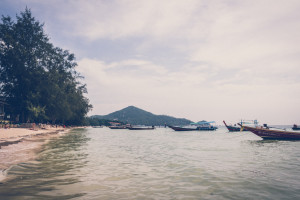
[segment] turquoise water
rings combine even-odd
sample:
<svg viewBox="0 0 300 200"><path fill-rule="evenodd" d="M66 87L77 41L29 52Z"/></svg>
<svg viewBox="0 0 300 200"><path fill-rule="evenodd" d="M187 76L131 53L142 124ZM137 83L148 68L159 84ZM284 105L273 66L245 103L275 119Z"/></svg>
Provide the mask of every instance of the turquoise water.
<svg viewBox="0 0 300 200"><path fill-rule="evenodd" d="M228 133L226 129L222 128L213 132L175 132L168 128L158 128L154 130L141 131L121 130L113 130L106 128L89 128L74 130L68 134L54 139L43 147L36 160L20 164L13 167L7 172L8 181L0 183L0 199L271 199L300 199L300 143L285 141L263 141L258 137L249 132Z"/></svg>

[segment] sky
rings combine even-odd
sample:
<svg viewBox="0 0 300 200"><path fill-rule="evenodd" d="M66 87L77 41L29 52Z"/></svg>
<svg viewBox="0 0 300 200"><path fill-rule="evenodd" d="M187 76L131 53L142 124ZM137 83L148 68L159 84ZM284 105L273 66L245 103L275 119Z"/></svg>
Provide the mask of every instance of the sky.
<svg viewBox="0 0 300 200"><path fill-rule="evenodd" d="M220 125L224 119L229 123L235 123L242 119L257 119L260 123L277 124L287 124L300 123L300 0L152 0L4 0L0 0L0 14L6 16L15 16L28 7L36 19L44 24L44 30L54 45L66 49L75 54L78 65L76 70L84 76L88 91L87 96L94 108L88 115L105 115L132 105L155 114L161 114L198 121L202 120L215 121Z"/></svg>

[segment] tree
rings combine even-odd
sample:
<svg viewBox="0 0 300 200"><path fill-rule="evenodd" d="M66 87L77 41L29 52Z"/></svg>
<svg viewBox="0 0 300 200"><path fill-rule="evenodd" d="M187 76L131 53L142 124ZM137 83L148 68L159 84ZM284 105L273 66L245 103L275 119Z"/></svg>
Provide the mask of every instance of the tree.
<svg viewBox="0 0 300 200"><path fill-rule="evenodd" d="M74 54L69 53L69 51L53 46L49 41L48 36L44 33L43 24L39 23L32 15L30 10L26 8L21 14L16 16L16 23L8 16L6 17L2 16L2 23L0 23L0 95L3 96L10 105L12 115L16 116L20 116L21 122L25 122L31 119L37 121L49 120L62 123L80 123L84 118L87 113L92 107L87 99L83 94L87 92L86 86L81 84L78 80L82 77L76 72L75 68L77 65Z"/></svg>

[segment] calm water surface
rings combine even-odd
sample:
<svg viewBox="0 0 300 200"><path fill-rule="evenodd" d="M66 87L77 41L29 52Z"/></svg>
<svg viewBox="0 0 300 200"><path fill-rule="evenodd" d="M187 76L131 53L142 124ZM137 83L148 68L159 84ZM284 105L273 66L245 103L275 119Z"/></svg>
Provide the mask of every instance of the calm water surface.
<svg viewBox="0 0 300 200"><path fill-rule="evenodd" d="M113 130L106 128L90 128L73 130L70 134L54 139L44 147L37 160L19 164L11 168L7 173L8 181L0 184L0 199L271 199L300 199L300 142L278 141L262 141L256 136L249 132L228 133L223 127L214 132L176 132L167 128L159 128L145 131Z"/></svg>

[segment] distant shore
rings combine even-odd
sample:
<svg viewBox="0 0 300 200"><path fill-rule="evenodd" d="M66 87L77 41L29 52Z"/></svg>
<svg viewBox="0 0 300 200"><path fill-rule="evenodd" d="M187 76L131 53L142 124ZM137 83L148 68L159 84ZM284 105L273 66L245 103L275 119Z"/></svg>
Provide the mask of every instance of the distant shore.
<svg viewBox="0 0 300 200"><path fill-rule="evenodd" d="M49 139L54 137L58 137L70 131L73 128L54 127L48 126L47 128L41 129L16 128L0 129L0 182L6 178L6 172L10 167L19 163L26 162L26 161L35 159L38 151L40 150L43 144L47 143Z"/></svg>

